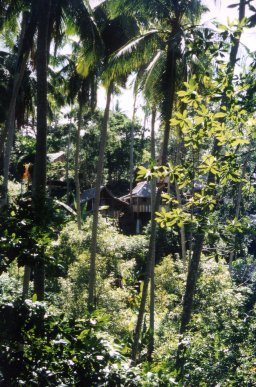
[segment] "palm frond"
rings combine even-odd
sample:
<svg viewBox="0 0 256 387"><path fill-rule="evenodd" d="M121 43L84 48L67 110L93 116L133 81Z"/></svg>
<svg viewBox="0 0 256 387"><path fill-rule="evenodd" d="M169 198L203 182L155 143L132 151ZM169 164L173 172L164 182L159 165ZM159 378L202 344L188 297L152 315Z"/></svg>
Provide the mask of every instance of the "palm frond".
<svg viewBox="0 0 256 387"><path fill-rule="evenodd" d="M159 81L164 70L165 63L166 57L166 53L163 51L158 51L155 56L152 60L148 65L142 80L141 86L143 89L146 100L148 100L156 106L160 104L163 98L163 91L161 87L161 83Z"/></svg>
<svg viewBox="0 0 256 387"><path fill-rule="evenodd" d="M136 38L129 42L123 47L113 55L111 57L108 63L108 67L105 73L105 77L108 77L109 79L113 79L117 78L122 75L127 75L136 70L140 68L143 64L147 64L151 60L152 56L160 43L161 46L161 40L158 35L158 30L152 30Z"/></svg>

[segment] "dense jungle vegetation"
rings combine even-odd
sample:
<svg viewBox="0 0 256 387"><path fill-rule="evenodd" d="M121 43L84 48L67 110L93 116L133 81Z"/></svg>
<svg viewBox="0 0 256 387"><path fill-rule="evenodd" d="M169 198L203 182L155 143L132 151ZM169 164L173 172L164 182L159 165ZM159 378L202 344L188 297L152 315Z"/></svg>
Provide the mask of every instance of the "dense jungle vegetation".
<svg viewBox="0 0 256 387"><path fill-rule="evenodd" d="M256 100L256 52L241 43L244 31L255 33L256 9L254 0L239 0L229 3L229 9L236 12L237 18L226 23L201 24L202 17L207 10L207 2L195 0L109 0L98 2L83 0L0 0L0 334L0 386L128 386L216 386L256 386ZM130 87L132 91L133 118L128 118L117 97ZM104 109L100 109L97 100L98 91L105 89Z"/></svg>

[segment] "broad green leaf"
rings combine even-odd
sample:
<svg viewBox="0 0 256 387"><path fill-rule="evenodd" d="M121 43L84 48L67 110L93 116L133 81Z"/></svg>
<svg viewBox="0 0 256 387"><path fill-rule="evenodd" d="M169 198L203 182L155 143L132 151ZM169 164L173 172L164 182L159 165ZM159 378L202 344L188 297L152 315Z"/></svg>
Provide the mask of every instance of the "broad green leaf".
<svg viewBox="0 0 256 387"><path fill-rule="evenodd" d="M214 119L217 118L222 118L226 117L227 114L223 112L219 112L215 114L214 115Z"/></svg>

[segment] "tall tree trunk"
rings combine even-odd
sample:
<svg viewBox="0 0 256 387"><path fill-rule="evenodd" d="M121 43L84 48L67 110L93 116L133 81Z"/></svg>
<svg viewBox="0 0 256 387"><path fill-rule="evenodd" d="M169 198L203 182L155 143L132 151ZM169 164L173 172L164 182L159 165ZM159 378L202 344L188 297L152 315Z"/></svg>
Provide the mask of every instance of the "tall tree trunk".
<svg viewBox="0 0 256 387"><path fill-rule="evenodd" d="M183 371L185 347L181 344L182 336L186 331L191 319L193 303L195 292L199 266L202 251L205 237L204 225L201 225L201 227L198 231L194 243L194 249L189 267L184 298L183 301L183 308L181 317L180 334L180 342L178 348L176 362L176 367L182 376ZM232 41L232 45L230 53L230 57L228 67L229 82L231 83L233 78L237 55L241 35L241 31L238 31ZM239 11L239 22L245 17L245 0L240 0ZM215 137L212 153L213 156L217 156L221 149L216 138ZM225 105L228 110L228 102L226 98L226 90L225 90L222 97L222 101L221 105ZM208 185L215 180L215 176L211 173L208 174Z"/></svg>
<svg viewBox="0 0 256 387"><path fill-rule="evenodd" d="M21 32L19 40L19 46L17 58L17 68L14 76L12 92L11 98L8 110L6 123L4 129L1 134L0 143L0 155L4 148L4 143L7 134L7 139L4 154L4 175L3 184L1 188L2 192L2 196L1 205L7 204L8 192L9 171L11 151L13 145L15 129L15 114L16 102L17 98L24 75L27 61L28 60L29 52L27 51L22 55L21 53L24 45L24 41L25 33L27 28L28 20L28 13L24 11L23 15Z"/></svg>
<svg viewBox="0 0 256 387"><path fill-rule="evenodd" d="M168 52L168 54L164 80L165 84L166 94L163 108L163 112L165 125L161 157L160 164L164 165L167 163L169 138L170 132L170 121L172 117L175 90L177 58L177 52L172 47L172 42L170 42ZM145 278L140 306L136 325L134 333L134 340L132 350L132 360L136 363L139 345L139 342L143 318L145 310L148 289L151 273L151 268L154 252L154 247L156 243L156 233L157 227L155 218L153 216L151 226L151 233L150 237L149 250L146 267ZM154 208L152 209L153 213L157 212L159 208L162 191L164 187L162 184L157 191Z"/></svg>
<svg viewBox="0 0 256 387"><path fill-rule="evenodd" d="M186 235L184 223L179 229L181 245L181 255L184 267L185 269L186 267ZM182 150L184 145L182 142L182 135L181 132L178 136L178 141L176 153L176 159L175 161L177 165L180 165L182 156ZM182 203L180 188L179 187L176 178L175 181L175 190L176 198L178 203L178 207L181 209L183 208ZM182 109L183 112L185 110L185 104L183 104L184 106Z"/></svg>
<svg viewBox="0 0 256 387"><path fill-rule="evenodd" d="M92 238L91 242L90 257L89 285L88 302L88 307L89 311L93 310L95 306L96 302L95 297L96 273L96 263L97 241L97 234L99 213L100 199L100 194L103 174L104 162L105 151L107 139L107 133L109 117L110 106L111 98L113 90L114 85L112 80L109 86L107 92L107 97L102 126L101 133L99 154L97 166L97 172L95 188L95 196L93 212Z"/></svg>
<svg viewBox="0 0 256 387"><path fill-rule="evenodd" d="M28 296L29 286L29 285L31 273L31 267L27 265L26 264L24 268L23 284L23 288L22 297L24 301Z"/></svg>
<svg viewBox="0 0 256 387"><path fill-rule="evenodd" d="M181 248L181 254L184 267L186 267L186 238L185 227L183 224L180 228L180 232ZM176 180L175 181L175 188L176 196L179 208L182 209L182 203L180 191L179 187Z"/></svg>
<svg viewBox="0 0 256 387"><path fill-rule="evenodd" d="M136 105L137 96L135 93L134 98L133 108L132 121L132 125L130 135L130 204L131 210L133 210L132 195L133 186L134 172L134 127L135 123Z"/></svg>
<svg viewBox="0 0 256 387"><path fill-rule="evenodd" d="M36 151L33 184L33 197L36 223L40 226L45 225L45 207L46 185L46 167L47 145L47 78L48 56L48 28L50 12L50 0L39 0L39 12L38 29L37 48L36 67L37 75L37 122L36 145ZM38 300L44 300L45 265L43 256L41 256L35 264L34 273L34 291L37 295Z"/></svg>
<svg viewBox="0 0 256 387"><path fill-rule="evenodd" d="M241 176L241 181L238 186L238 190L236 199L235 208L235 218L238 219L240 215L240 211L242 198L242 190L244 185L244 181L243 181L245 176L248 160L250 156L250 151L243 165ZM233 262L235 254L236 243L237 239L236 234L234 237L233 244L233 248L231 252L230 251L229 262L229 269L230 273L231 273Z"/></svg>
<svg viewBox="0 0 256 387"><path fill-rule="evenodd" d="M67 199L66 201L68 206L70 204L69 200L70 190L69 173L69 160L70 154L71 136L71 121L69 126L68 133L68 140L66 154L66 162L65 171L66 187L66 191Z"/></svg>
<svg viewBox="0 0 256 387"><path fill-rule="evenodd" d="M155 320L155 263L156 241L155 237L152 244L151 261L151 265L150 288L150 310L149 333L149 338L147 355L148 361L152 361L152 357L154 349ZM151 126L151 160L155 160L156 156L155 149L155 131L156 109L154 108L152 109ZM154 178L151 183L151 227L154 221L155 214L152 210L155 206L156 194L156 179Z"/></svg>
<svg viewBox="0 0 256 387"><path fill-rule="evenodd" d="M83 103L79 102L78 122L77 137L76 143L75 162L75 176L76 196L77 216L77 224L78 230L81 230L81 213L80 194L80 182L79 178L80 166L80 156L79 158L80 153L81 133L82 113L82 104Z"/></svg>
<svg viewBox="0 0 256 387"><path fill-rule="evenodd" d="M138 315L137 321L134 333L134 337L131 356L134 363L137 361L137 356L139 348L139 343L144 314L145 310L146 303L149 283L150 281L152 271L151 271L155 248L154 249L156 238L156 229L157 225L154 217L152 217L151 230L148 254L146 264L145 277L143 287L141 300ZM161 189L158 189L155 200L155 205L152 210L154 214L159 207L161 196Z"/></svg>
<svg viewBox="0 0 256 387"><path fill-rule="evenodd" d="M170 119L171 119L174 106L174 100L176 84L177 62L177 52L175 48L173 48L172 36L168 48L167 58L167 62L165 71L164 80L163 78L164 84L163 86L166 90L166 95L164 101L163 107L164 125L164 133L162 146L161 159L161 163L162 165L166 164L168 155L168 149L170 133Z"/></svg>
<svg viewBox="0 0 256 387"><path fill-rule="evenodd" d="M21 36L19 43L17 62L16 72L14 78L12 93L10 103L8 108L7 119L6 123L2 131L0 131L0 156L2 156L4 150L4 146L7 134L9 130L9 125L12 125L12 119L10 118L15 112L15 107L17 98L22 80L25 72L20 70L23 68L23 62L24 58L28 56L31 49L33 40L37 25L38 11L38 6L37 2L32 2L31 13L25 12L23 14L23 18Z"/></svg>

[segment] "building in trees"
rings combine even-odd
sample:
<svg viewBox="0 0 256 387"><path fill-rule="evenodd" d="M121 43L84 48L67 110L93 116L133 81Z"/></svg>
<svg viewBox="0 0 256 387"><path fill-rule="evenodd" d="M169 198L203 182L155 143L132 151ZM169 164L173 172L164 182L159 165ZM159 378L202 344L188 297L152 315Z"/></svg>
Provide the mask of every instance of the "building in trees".
<svg viewBox="0 0 256 387"><path fill-rule="evenodd" d="M136 233L140 233L144 225L150 220L151 208L151 182L142 181L137 184L132 191L132 195L129 194L121 197L120 199L129 205L129 206L133 212L136 225ZM131 202L132 199L132 204Z"/></svg>
<svg viewBox="0 0 256 387"><path fill-rule="evenodd" d="M131 212L129 204L125 202L114 196L112 192L106 187L102 185L100 192L100 206L101 214L104 216L110 217L118 220L118 223L121 229L125 232L130 232L130 224ZM95 188L91 188L84 191L81 195L81 205L84 210L87 214L92 213L94 208L95 194Z"/></svg>

